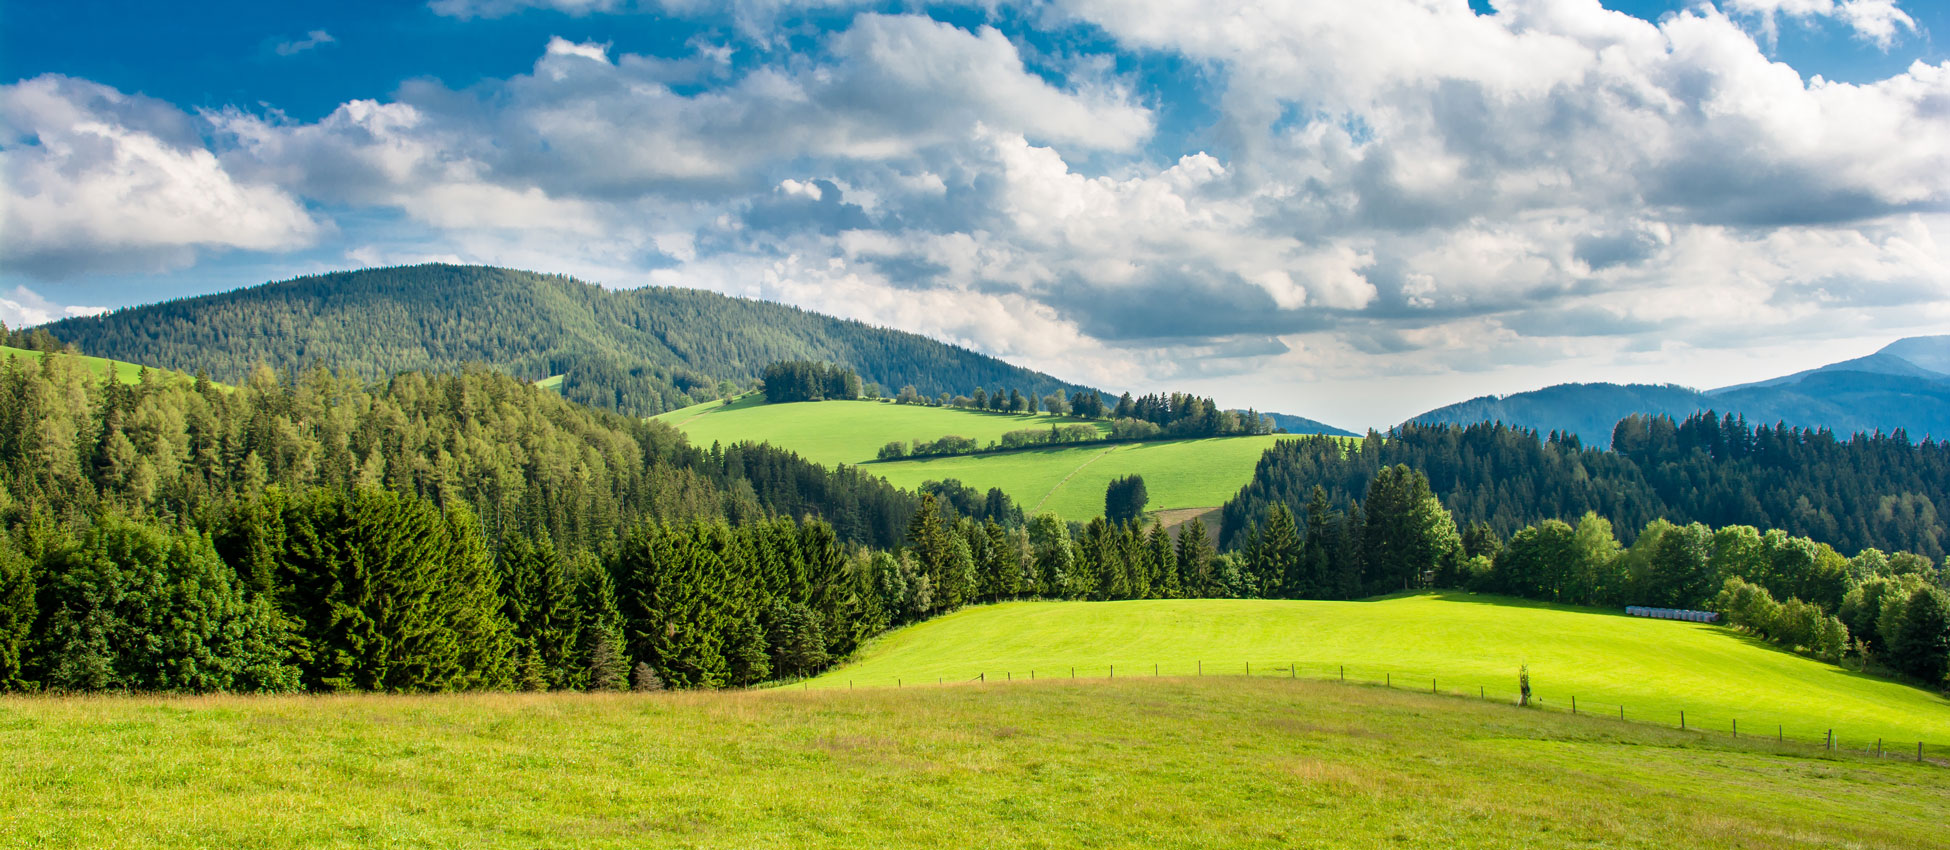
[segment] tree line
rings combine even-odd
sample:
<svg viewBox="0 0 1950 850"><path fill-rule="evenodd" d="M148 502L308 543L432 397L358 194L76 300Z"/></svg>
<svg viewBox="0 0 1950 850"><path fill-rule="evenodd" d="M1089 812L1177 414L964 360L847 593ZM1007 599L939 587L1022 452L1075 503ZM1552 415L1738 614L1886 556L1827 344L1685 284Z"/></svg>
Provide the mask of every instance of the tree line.
<svg viewBox="0 0 1950 850"><path fill-rule="evenodd" d="M763 393L767 403L860 399L864 396L864 386L858 374L852 370L844 367L810 361L784 361L768 365L761 374Z"/></svg>
<svg viewBox="0 0 1950 850"><path fill-rule="evenodd" d="M1300 512L1314 486L1322 486L1336 505L1358 497L1381 468L1402 464L1425 473L1443 505L1465 526L1481 521L1503 536L1547 519L1595 513L1611 522L1626 541L1657 518L1712 526L1749 525L1814 539L1842 550L1910 551L1938 561L1950 551L1950 528L1940 506L1950 505L1950 444L1927 440L1912 443L1904 433L1838 436L1829 431L1751 425L1737 418L1703 413L1678 422L1666 417L1627 417L1616 425L1613 451L1587 447L1578 438L1489 423L1466 426L1404 425L1385 436L1373 433L1356 442L1322 436L1283 440L1261 457L1251 481L1223 508L1220 537L1229 548L1276 501Z"/></svg>
<svg viewBox="0 0 1950 850"><path fill-rule="evenodd" d="M1337 503L1322 484L1312 487L1301 513L1275 501L1240 533L1236 547L1220 556L1219 574L1236 577L1238 595L1290 598L1349 599L1417 588L1463 589L1587 606L1644 606L1721 611L1733 625L1795 650L1838 662L1851 655L1941 686L1950 657L1950 627L1942 613L1950 609L1950 568L1919 554L1864 548L1850 558L1824 543L1778 530L1652 520L1640 529L1629 546L1620 542L1609 519L1589 510L1574 524L1552 518L1519 529L1506 539L1482 519L1460 529L1422 472L1399 464L1378 470L1361 499Z"/></svg>

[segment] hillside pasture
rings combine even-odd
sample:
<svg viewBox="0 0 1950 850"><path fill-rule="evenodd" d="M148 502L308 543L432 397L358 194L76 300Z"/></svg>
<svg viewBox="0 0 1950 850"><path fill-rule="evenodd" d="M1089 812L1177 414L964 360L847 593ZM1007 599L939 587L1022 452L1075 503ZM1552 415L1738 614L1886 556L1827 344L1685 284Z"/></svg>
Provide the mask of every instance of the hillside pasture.
<svg viewBox="0 0 1950 850"><path fill-rule="evenodd" d="M947 435L966 436L985 446L1011 431L1088 423L1107 434L1108 424L1046 415L1023 415L898 404L873 400L806 402L764 404L758 395L749 395L728 406L719 401L696 405L661 415L659 419L682 428L695 445L708 446L712 443L765 442L791 449L806 458L825 465L856 464L874 460L881 447L892 441L934 440Z"/></svg>
<svg viewBox="0 0 1950 850"><path fill-rule="evenodd" d="M103 358L74 354L68 356L84 365L87 370L98 378L104 377L112 373L119 382L126 384L139 383L142 365ZM0 359L19 358L24 362L38 363L44 355L41 351L0 346ZM174 376L187 380L190 376L159 369L150 369L157 376Z"/></svg>
<svg viewBox="0 0 1950 850"><path fill-rule="evenodd" d="M1622 705L1627 719L1677 726L1683 710L1689 727L1731 734L1735 720L1744 734L1820 741L1831 727L1845 746L1866 747L1882 737L1896 750L1923 741L1950 757L1950 702L1943 695L1795 655L1720 626L1629 617L1613 612L1462 593L1426 593L1355 602L1268 600L1158 600L1111 602L1016 602L966 609L885 635L861 651L857 659L807 684L817 689L990 678L1067 677L1072 667L1083 677L1139 676L1246 675L1335 679L1343 666L1349 679L1430 691L1476 695L1514 701L1520 666L1528 665L1535 695L1550 707L1568 710L1575 696L1582 712L1617 716Z"/></svg>
<svg viewBox="0 0 1950 850"><path fill-rule="evenodd" d="M1262 452L1286 435L1037 447L1007 452L876 462L877 451L888 442L933 439L950 434L969 437L985 445L1014 430L1088 423L1106 433L1108 424L1044 415L1022 415L893 404L885 401L847 401L765 404L754 394L728 405L718 400L663 414L655 418L683 429L694 445L769 442L823 464L867 464L865 470L903 488L914 488L927 481L953 479L980 490L999 487L1029 513L1048 511L1070 520L1086 520L1102 513L1104 492L1112 478L1134 474L1145 476L1151 511L1208 508L1222 504L1249 480Z"/></svg>

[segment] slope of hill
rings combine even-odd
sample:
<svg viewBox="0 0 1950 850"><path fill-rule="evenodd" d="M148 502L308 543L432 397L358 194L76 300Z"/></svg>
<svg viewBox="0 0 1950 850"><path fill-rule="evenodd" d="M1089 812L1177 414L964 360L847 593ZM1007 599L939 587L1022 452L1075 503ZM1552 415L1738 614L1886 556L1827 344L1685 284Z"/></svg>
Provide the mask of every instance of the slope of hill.
<svg viewBox="0 0 1950 850"><path fill-rule="evenodd" d="M1051 512L1066 520L1084 521L1104 513L1106 489L1112 479L1133 474L1144 477L1148 498L1147 511L1170 511L1217 506L1236 495L1250 479L1262 453L1286 435L1266 435L1035 449L1008 453L874 463L864 469L899 487L913 488L928 480L956 479L980 490L998 486L1028 513Z"/></svg>
<svg viewBox="0 0 1950 850"><path fill-rule="evenodd" d="M484 267L439 264L331 273L51 323L46 330L91 354L189 372L202 369L216 380L239 381L258 363L300 369L321 364L379 378L403 370L451 371L481 362L531 381L562 375L561 390L569 399L638 415L655 414L717 396L720 381L748 385L773 361L807 358L847 365L891 392L909 384L930 395L1004 386L1039 395L1060 389L1074 393L1084 387L923 337L769 303L695 290L653 287L615 291L562 276Z"/></svg>
<svg viewBox="0 0 1950 850"><path fill-rule="evenodd" d="M1428 848L1595 847L1796 848L1939 846L1950 801L1950 772L1939 766L1707 733L1517 709L1507 705L1305 680L1184 679L1021 683L921 688L664 694L517 694L365 697L36 699L0 701L0 772L8 777L8 810L0 834L9 844L114 848L395 846L404 847L1259 847L1335 846Z"/></svg>
<svg viewBox="0 0 1950 850"><path fill-rule="evenodd" d="M72 355L97 377L107 376L111 371L121 383L132 384L139 382L144 365L84 355ZM15 358L38 363L44 355L41 351L0 346L0 361ZM158 369L150 369L154 374L185 380L192 380L189 375Z"/></svg>
<svg viewBox="0 0 1950 850"><path fill-rule="evenodd" d="M1627 617L1613 612L1446 592L1359 602L1260 600L1160 600L1117 602L1024 602L969 608L885 635L862 649L857 660L813 680L812 687L883 686L903 682L963 681L977 677L1067 677L1074 666L1079 676L1152 676L1234 675L1292 676L1335 679L1344 665L1348 678L1379 682L1389 677L1404 687L1459 693L1514 697L1519 667L1527 663L1535 695L1549 705L1567 707L1575 695L1583 711L1616 715L1622 704L1629 719L1676 724L1683 709L1691 727L1728 731L1736 719L1742 728L1818 742L1831 727L1845 741L1922 740L1950 751L1950 701L1941 695L1784 652L1719 626Z"/></svg>
<svg viewBox="0 0 1950 850"><path fill-rule="evenodd" d="M713 402L677 410L656 418L682 429L695 446L767 441L825 465L867 464L863 470L909 490L927 481L954 479L979 490L999 487L1027 512L1051 511L1066 519L1081 521L1102 514L1105 489L1112 478L1138 473L1146 479L1150 511L1219 506L1249 481L1261 454L1285 435L1229 437L1104 445L1057 446L1000 453L876 462L877 452L885 443L959 435L987 444L1009 431L1086 424L1107 432L1107 423L1041 415L1022 415L866 401L846 401L763 404L752 395L729 405Z"/></svg>
<svg viewBox="0 0 1950 850"><path fill-rule="evenodd" d="M1739 415L1751 422L1827 429L1840 433L1905 431L1913 438L1950 436L1950 348L1950 335L1901 339L1873 354L1777 378L1704 392L1676 385L1585 383L1564 384L1505 396L1485 396L1431 410L1408 421L1417 424L1468 424L1491 421L1531 428L1543 433L1554 431L1576 434L1587 444L1609 447L1614 424L1629 414L1666 415L1678 419L1706 410Z"/></svg>
<svg viewBox="0 0 1950 850"><path fill-rule="evenodd" d="M725 444L740 442L767 442L789 449L810 460L829 466L874 461L879 450L890 441L934 440L950 434L968 437L986 445L1009 431L1087 424L1107 434L1109 424L1047 415L1023 415L863 400L764 404L762 396L754 394L740 398L731 405L711 401L655 417L684 431L694 445L708 447L714 442Z"/></svg>

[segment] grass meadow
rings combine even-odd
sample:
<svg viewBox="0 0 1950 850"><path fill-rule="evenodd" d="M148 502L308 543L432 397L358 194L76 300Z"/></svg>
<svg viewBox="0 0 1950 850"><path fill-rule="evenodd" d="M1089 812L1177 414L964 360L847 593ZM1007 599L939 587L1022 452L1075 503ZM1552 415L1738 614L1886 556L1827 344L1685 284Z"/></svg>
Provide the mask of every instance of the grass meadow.
<svg viewBox="0 0 1950 850"><path fill-rule="evenodd" d="M956 479L980 490L998 486L1029 513L1048 511L1071 520L1086 520L1102 513L1105 489L1112 478L1137 473L1145 477L1151 511L1219 506L1247 483L1263 451L1284 435L1028 449L1006 453L870 463L865 469L909 490L928 480ZM766 405L754 394L729 405L711 401L655 417L683 429L696 446L744 441L771 442L825 465L868 463L887 442L956 434L987 443L1012 430L1078 424L1078 420L1040 415L1033 416L902 405L872 401L812 402Z"/></svg>
<svg viewBox="0 0 1950 850"><path fill-rule="evenodd" d="M1627 720L1677 726L1683 710L1689 727L1729 736L1737 725L1744 735L1821 741L1831 727L1844 749L1871 748L1879 737L1890 751L1914 753L1917 741L1928 742L1930 752L1950 759L1950 702L1943 695L1789 653L1721 626L1629 617L1612 612L1461 593L1426 593L1355 602L1268 600L1158 600L1111 602L1021 602L969 608L884 635L859 653L856 659L804 685L816 689L1000 679L1086 677L1245 676L1324 679L1347 678L1424 692L1437 691L1514 702L1520 666L1528 664L1534 694L1548 709L1568 711L1575 696L1581 713L1617 717L1621 705Z"/></svg>
<svg viewBox="0 0 1950 850"><path fill-rule="evenodd" d="M112 370L118 381L128 384L138 383L143 366L136 364L83 355L69 355L81 363L98 378L108 375ZM0 361L10 357L17 357L37 363L43 356L42 352L5 346L0 346ZM161 375L175 375L180 374L165 370L151 369L151 372Z"/></svg>
<svg viewBox="0 0 1950 850"><path fill-rule="evenodd" d="M712 847L1633 847L1770 848L1942 846L1950 801L1950 768L1510 707L1495 703L1317 681L1217 677L965 685L927 688L654 694L0 699L0 845L32 847Z"/></svg>

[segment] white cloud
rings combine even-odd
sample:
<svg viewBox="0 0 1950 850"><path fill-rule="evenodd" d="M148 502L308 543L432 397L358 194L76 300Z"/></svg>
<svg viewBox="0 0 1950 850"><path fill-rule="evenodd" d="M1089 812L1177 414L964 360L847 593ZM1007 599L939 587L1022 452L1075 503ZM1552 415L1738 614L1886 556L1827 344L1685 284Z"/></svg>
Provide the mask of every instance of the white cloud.
<svg viewBox="0 0 1950 850"><path fill-rule="evenodd" d="M504 17L529 9L548 9L576 16L617 11L627 7L623 0L431 0L427 6L436 14L463 19Z"/></svg>
<svg viewBox="0 0 1950 850"><path fill-rule="evenodd" d="M49 74L0 88L0 172L6 180L0 191L0 255L12 269L54 278L89 269L165 269L190 265L197 249L289 250L309 245L322 229L295 198L279 187L236 179L196 135L189 118L168 105L79 80Z"/></svg>
<svg viewBox="0 0 1950 850"><path fill-rule="evenodd" d="M1883 81L1841 85L1768 59L1753 22L1820 17L1883 43L1915 27L1893 3L1859 0L1727 0L1727 12L1702 4L1652 22L1607 10L1596 0L1498 0L1495 14L1475 15L1462 0L1372 0L1356 3L1057 0L1033 9L1038 25L1088 24L1091 46L1029 49L996 28L961 29L920 15L863 14L808 43L765 24L825 2L672 3L653 6L673 15L731 15L740 33L676 59L633 55L610 44L550 38L527 73L457 89L411 80L388 100L351 100L317 122L227 108L192 117L132 98L97 124L144 136L181 159L175 171L223 177L232 196L287 213L211 229L208 213L177 217L211 243L163 229L157 250L302 243L318 230L296 198L329 208L398 210L405 235L350 238L353 260L441 256L575 273L621 287L652 281L760 296L958 341L1063 375L1131 389L1183 378L1217 388L1318 379L1352 409L1413 402L1360 400L1363 379L1479 387L1497 375L1636 378L1721 356L1728 346L1825 354L1844 340L1950 320L1950 64L1917 63ZM1212 96L1186 125L1178 89L1119 74L1144 55L1172 57ZM436 0L439 13L484 18L544 6L575 14L653 9L651 4ZM11 193L17 150L44 151L16 130L5 148ZM80 122L55 121L57 137L93 138ZM70 230L117 219L75 212Z"/></svg>
<svg viewBox="0 0 1950 850"><path fill-rule="evenodd" d="M328 44L335 43L336 39L325 30L311 30L304 39L280 42L274 49L279 56L292 56Z"/></svg>
<svg viewBox="0 0 1950 850"><path fill-rule="evenodd" d="M33 326L64 318L93 315L107 312L107 308L98 306L62 305L53 302L24 286L17 286L4 295L0 295L0 322L12 328Z"/></svg>
<svg viewBox="0 0 1950 850"><path fill-rule="evenodd" d="M1885 49L1891 46L1901 32L1916 33L1917 26L1913 18L1898 7L1898 0L1725 0L1725 8L1735 13L1758 18L1766 36L1771 42L1778 37L1779 18L1786 17L1804 22L1816 18L1831 18L1839 20L1851 28L1856 35Z"/></svg>

